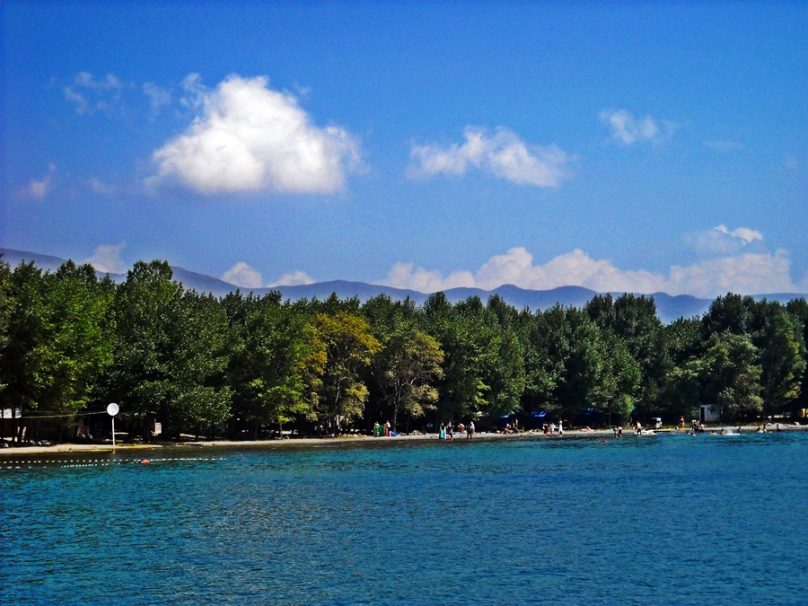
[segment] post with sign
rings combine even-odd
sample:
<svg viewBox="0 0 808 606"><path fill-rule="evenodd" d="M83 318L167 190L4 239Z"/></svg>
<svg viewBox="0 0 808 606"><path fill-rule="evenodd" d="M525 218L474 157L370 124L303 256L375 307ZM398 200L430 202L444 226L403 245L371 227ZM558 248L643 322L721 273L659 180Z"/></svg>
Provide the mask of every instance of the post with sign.
<svg viewBox="0 0 808 606"><path fill-rule="evenodd" d="M115 449L116 444L115 439L115 432L114 417L118 414L119 410L119 405L116 403L110 403L107 407L107 413L111 416L112 430L112 438L113 452Z"/></svg>

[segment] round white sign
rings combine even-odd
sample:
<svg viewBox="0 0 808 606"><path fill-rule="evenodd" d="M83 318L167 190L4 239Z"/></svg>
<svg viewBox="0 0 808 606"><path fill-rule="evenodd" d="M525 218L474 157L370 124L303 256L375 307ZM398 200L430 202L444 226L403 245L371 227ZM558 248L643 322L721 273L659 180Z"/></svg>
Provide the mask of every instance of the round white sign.
<svg viewBox="0 0 808 606"><path fill-rule="evenodd" d="M119 410L119 405L116 403L110 403L107 407L107 413L111 416L115 417L114 416L118 414Z"/></svg>

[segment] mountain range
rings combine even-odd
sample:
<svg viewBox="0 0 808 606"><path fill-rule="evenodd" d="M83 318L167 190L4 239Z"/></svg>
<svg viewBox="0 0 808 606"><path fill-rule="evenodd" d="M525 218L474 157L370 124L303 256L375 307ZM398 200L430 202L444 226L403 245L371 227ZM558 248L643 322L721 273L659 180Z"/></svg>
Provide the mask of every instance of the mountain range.
<svg viewBox="0 0 808 606"><path fill-rule="evenodd" d="M176 266L172 266L174 279L183 284L184 288L221 297L237 290L245 293L251 292L259 296L276 290L285 298L293 301L303 299L325 299L334 294L341 299L357 298L363 302L384 293L394 300L403 300L408 297L420 306L428 299L429 294L411 290L367 283L338 280L302 285L250 288L240 287L217 278L195 272ZM567 286L546 290L530 290L511 285L503 285L492 290L473 288L456 288L443 291L448 300L454 303L476 296L485 301L493 295L498 295L509 304L520 309L544 310L556 305L582 307L598 292L579 286ZM712 300L686 295L672 296L662 292L650 294L655 300L659 317L664 322L671 322L679 318L699 316L708 310ZM13 267L22 262L32 262L42 270L55 271L66 260L58 257L31 252L0 248L0 258ZM793 293L771 293L752 296L757 300L765 299L784 303L797 298L808 298L807 294ZM113 281L120 282L126 280L126 273L98 273L109 276ZM615 297L623 292L612 292Z"/></svg>

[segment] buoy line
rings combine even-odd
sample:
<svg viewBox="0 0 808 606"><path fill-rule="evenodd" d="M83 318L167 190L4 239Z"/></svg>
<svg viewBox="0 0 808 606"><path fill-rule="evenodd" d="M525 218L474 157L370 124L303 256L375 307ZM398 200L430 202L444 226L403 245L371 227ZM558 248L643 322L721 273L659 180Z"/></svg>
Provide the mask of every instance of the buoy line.
<svg viewBox="0 0 808 606"><path fill-rule="evenodd" d="M110 459L68 459L50 460L46 459L22 460L10 460L0 462L0 471L14 469L32 469L39 467L75 468L98 467L127 464L145 464L171 462L199 462L222 461L225 457L161 457L159 458L132 458Z"/></svg>

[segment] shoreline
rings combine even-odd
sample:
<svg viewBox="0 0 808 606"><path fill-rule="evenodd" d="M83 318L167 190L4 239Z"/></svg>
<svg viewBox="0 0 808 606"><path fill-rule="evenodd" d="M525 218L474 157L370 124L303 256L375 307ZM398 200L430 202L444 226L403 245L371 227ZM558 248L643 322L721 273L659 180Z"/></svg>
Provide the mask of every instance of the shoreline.
<svg viewBox="0 0 808 606"><path fill-rule="evenodd" d="M64 443L47 446L10 446L0 449L0 459L7 456L80 454L85 453L212 449L268 449L298 447L324 447L393 444L403 442L441 442L450 443L457 442L515 440L550 440L592 438L614 439L612 429L596 429L592 430L570 429L560 434L546 435L540 431L530 431L510 434L478 432L470 440L464 435L458 435L453 439L439 440L437 433L400 435L395 437L377 437L362 435L322 438L295 438L239 441L229 440L207 440L180 442L130 443L117 445L114 449L111 443ZM808 425L790 424L768 424L767 433L808 431ZM715 434L724 429L736 429L739 425L705 427L704 434ZM687 433L673 428L664 428L644 435ZM757 433L760 425L740 425L742 433ZM624 430L622 439L635 436L633 429Z"/></svg>

